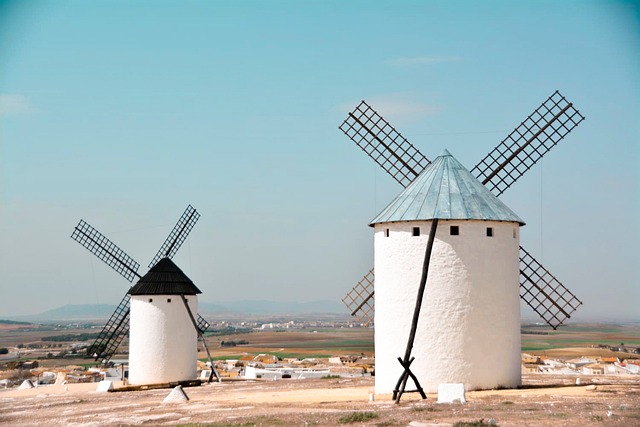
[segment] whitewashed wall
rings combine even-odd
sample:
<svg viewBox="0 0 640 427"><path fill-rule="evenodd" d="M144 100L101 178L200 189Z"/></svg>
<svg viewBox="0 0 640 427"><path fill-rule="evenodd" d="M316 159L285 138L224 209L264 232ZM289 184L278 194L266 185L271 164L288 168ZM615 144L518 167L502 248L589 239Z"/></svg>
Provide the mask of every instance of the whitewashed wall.
<svg viewBox="0 0 640 427"><path fill-rule="evenodd" d="M160 383L175 381L191 380L196 378L197 334L185 307L180 295L131 295L130 327L129 384L136 385ZM197 296L188 294L187 299L192 312L196 317L197 309ZM171 298L171 302L166 301Z"/></svg>
<svg viewBox="0 0 640 427"><path fill-rule="evenodd" d="M436 392L439 383L464 383L467 390L503 387L515 387L521 384L520 340L519 257L519 232L517 223L473 220L463 221L439 220L416 338L412 354L415 358L411 368L426 391ZM375 393L391 393L403 370L396 357L403 357L407 343L419 285L431 221L407 222L375 224L375 346L376 366ZM450 235L450 225L459 225L460 235ZM422 232L419 237L412 236L412 228L419 226ZM486 227L493 227L493 237L486 237ZM410 379L406 389L415 388ZM388 228L390 237L385 237Z"/></svg>

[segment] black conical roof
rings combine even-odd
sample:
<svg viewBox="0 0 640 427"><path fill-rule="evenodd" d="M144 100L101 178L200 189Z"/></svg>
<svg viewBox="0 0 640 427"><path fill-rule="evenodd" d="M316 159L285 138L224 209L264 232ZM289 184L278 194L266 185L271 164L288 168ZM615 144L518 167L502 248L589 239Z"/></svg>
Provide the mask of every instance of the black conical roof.
<svg viewBox="0 0 640 427"><path fill-rule="evenodd" d="M133 295L177 295L181 294L190 295L194 295L202 293L195 285L182 271L179 267L168 258L163 258L156 264L129 290L128 294Z"/></svg>

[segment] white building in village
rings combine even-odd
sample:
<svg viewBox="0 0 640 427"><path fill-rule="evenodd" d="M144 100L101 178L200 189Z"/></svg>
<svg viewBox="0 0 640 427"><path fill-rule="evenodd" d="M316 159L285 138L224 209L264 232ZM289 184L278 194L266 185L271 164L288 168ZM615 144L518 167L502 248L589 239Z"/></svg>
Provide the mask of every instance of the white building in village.
<svg viewBox="0 0 640 427"><path fill-rule="evenodd" d="M163 258L129 290L130 301L129 384L142 385L191 380L196 378L197 370L197 332L183 301L181 295L185 296L192 314L197 313L197 294L202 293L187 276L168 258Z"/></svg>
<svg viewBox="0 0 640 427"><path fill-rule="evenodd" d="M391 393L404 370L397 359L405 353L420 281L429 232L433 218L438 220L424 297L412 354L416 358L410 368L426 392L436 392L440 383L463 383L467 390L519 386L521 381L520 303L519 292L519 227L525 223L477 180L446 150L371 222L375 233L375 344L376 364L375 393Z"/></svg>

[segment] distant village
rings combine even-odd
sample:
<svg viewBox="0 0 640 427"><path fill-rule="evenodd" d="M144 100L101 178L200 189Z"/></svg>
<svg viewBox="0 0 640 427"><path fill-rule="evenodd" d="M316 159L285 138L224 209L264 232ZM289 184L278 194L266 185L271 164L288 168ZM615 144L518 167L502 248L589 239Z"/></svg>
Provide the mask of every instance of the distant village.
<svg viewBox="0 0 640 427"><path fill-rule="evenodd" d="M375 359L362 355L346 355L327 358L287 358L281 359L271 354L265 353L257 355L245 355L238 359L220 360L215 362L215 367L219 376L223 379L270 380L299 380L315 378L337 378L371 376L375 376ZM99 382L105 380L118 381L126 378L126 360L115 360L107 367L85 368L81 366L68 366L63 368L51 369L40 368L38 361L22 362L8 362L0 358L4 368L0 373L0 388L16 387L29 388L42 385L74 383ZM611 375L640 375L640 359L617 357L581 357L565 360L522 353L522 372L532 374L546 374L584 376ZM203 362L198 362L199 380L206 381L212 376L211 367Z"/></svg>
<svg viewBox="0 0 640 427"><path fill-rule="evenodd" d="M126 380L128 367L126 357L112 360L107 367L89 367L85 364L53 368L41 366L42 359L77 359L84 353L90 339L82 334L69 334L58 335L63 342L54 340L22 344L0 352L0 388L31 387L53 384ZM272 380L298 380L315 378L358 377L375 375L375 358L364 354L340 355L324 358L280 358L272 353L245 354L238 358L214 361L216 373L223 379ZM621 345L598 345L593 347L607 351L608 357L579 357L566 359L535 355L522 353L522 372L530 374L548 374L582 376L613 375L640 375L640 358L630 356L640 355L640 348ZM240 348L249 342L241 338L243 333L266 331L299 329L314 332L316 328L362 328L360 324L347 321L292 321L261 322L256 320L235 322L219 321L211 325L212 335L226 338L218 341L219 347L236 346ZM198 378L205 382L213 376L212 367L203 362L198 361ZM88 329L86 324L71 323L52 326L57 330L70 333L75 329ZM68 336L75 336L78 342L68 342ZM234 339L227 339L232 333ZM611 352L619 353L610 357ZM57 365L65 365L61 360Z"/></svg>
<svg viewBox="0 0 640 427"><path fill-rule="evenodd" d="M640 359L635 358L631 359L626 359L622 357L580 357L567 360L563 360L541 356L536 356L524 353L522 355L522 373L532 373L574 375L640 375Z"/></svg>

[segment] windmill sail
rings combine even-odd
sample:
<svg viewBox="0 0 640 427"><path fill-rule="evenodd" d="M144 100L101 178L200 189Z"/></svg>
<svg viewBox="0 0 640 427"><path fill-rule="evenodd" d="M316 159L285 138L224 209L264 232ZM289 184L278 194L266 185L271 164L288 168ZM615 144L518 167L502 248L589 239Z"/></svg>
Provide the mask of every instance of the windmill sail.
<svg viewBox="0 0 640 427"><path fill-rule="evenodd" d="M208 321L203 317L199 314L198 315L197 324L197 328L200 333L203 334L207 331L210 325Z"/></svg>
<svg viewBox="0 0 640 427"><path fill-rule="evenodd" d="M137 272L139 264L129 256L110 240L103 235L83 220L78 223L70 237L75 240L91 252L130 282L135 278L140 276Z"/></svg>
<svg viewBox="0 0 640 427"><path fill-rule="evenodd" d="M189 204L185 211L178 221L161 247L158 252L150 263L149 268L153 267L160 259L167 257L172 258L187 237L198 220L201 215Z"/></svg>
<svg viewBox="0 0 640 427"><path fill-rule="evenodd" d="M351 313L351 315L356 317L360 322L366 325L371 325L374 321L374 271L372 268L342 300Z"/></svg>
<svg viewBox="0 0 640 427"><path fill-rule="evenodd" d="M497 146L471 170L472 174L492 191L498 197L534 165L552 148L579 124L585 118L557 90L532 113Z"/></svg>
<svg viewBox="0 0 640 427"><path fill-rule="evenodd" d="M569 318L582 302L561 283L546 269L527 252L524 248L520 247L520 296L541 318L555 330Z"/></svg>
<svg viewBox="0 0 640 427"><path fill-rule="evenodd" d="M525 173L585 118L557 90L493 150L472 169L471 173L496 195L500 195ZM381 166L393 178L405 188L431 162L424 156L385 120L367 104L363 102L349 115L339 128ZM520 272L521 298L554 329L563 323L582 303L521 246L520 251ZM373 268L342 300L354 316L364 323L372 323L374 318Z"/></svg>
<svg viewBox="0 0 640 427"><path fill-rule="evenodd" d="M398 182L404 187L414 180L431 161L426 158L394 128L363 100L349 115L339 128L366 153Z"/></svg>
<svg viewBox="0 0 640 427"><path fill-rule="evenodd" d="M110 360L120 344L129 331L129 297L126 293L124 297L92 345L87 350L87 355L91 356L102 363L105 361Z"/></svg>

